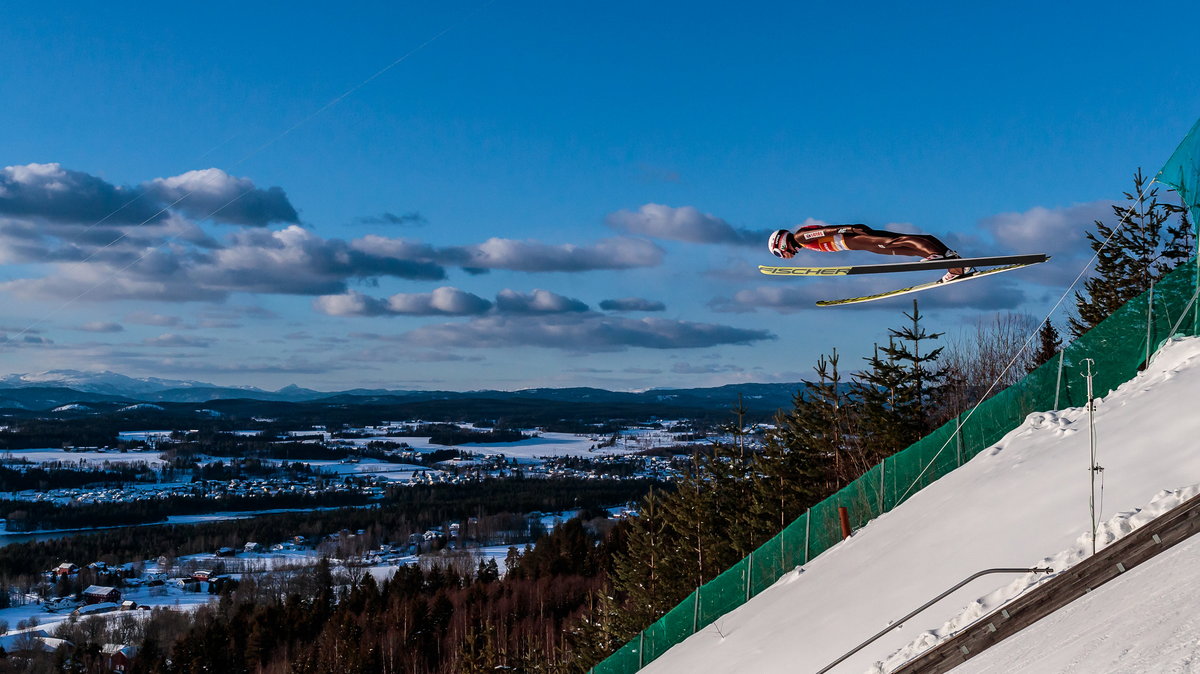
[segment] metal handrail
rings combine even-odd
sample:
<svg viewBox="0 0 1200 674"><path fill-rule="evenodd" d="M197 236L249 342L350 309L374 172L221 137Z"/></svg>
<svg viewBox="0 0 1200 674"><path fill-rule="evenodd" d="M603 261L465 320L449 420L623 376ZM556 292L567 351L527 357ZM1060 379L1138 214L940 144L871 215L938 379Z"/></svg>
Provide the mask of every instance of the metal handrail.
<svg viewBox="0 0 1200 674"><path fill-rule="evenodd" d="M817 672L816 674L823 674L891 631L900 627L910 619L922 611L976 579L984 575L1000 573L1050 573L1054 569L1036 567L1034 568L997 568L987 569L974 574L939 595L903 617L893 622L886 628L865 641Z"/></svg>

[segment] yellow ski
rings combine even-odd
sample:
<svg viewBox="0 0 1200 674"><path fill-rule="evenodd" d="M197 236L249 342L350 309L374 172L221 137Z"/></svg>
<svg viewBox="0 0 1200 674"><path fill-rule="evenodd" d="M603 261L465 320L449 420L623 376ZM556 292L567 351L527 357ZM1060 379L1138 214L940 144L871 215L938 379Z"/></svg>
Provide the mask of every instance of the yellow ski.
<svg viewBox="0 0 1200 674"><path fill-rule="evenodd" d="M875 301L935 288L973 280L994 274L1010 271L1038 264L1038 262L1009 265L986 270L978 271L970 275L958 278L948 282L934 281L887 292L867 296L835 300L818 301L816 306L837 306Z"/></svg>

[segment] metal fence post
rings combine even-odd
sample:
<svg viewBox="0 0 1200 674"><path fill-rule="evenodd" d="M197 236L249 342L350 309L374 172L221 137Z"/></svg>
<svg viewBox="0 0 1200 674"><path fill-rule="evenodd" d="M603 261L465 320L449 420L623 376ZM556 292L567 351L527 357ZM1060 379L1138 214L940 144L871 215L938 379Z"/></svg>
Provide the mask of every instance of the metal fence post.
<svg viewBox="0 0 1200 674"><path fill-rule="evenodd" d="M699 586L695 592L692 633L695 634L699 628L698 621L699 623L699 614L701 598L701 592L702 586Z"/></svg>
<svg viewBox="0 0 1200 674"><path fill-rule="evenodd" d="M745 598L748 602L751 598L751 582L753 571L753 567L754 551L749 552L746 570Z"/></svg>
<svg viewBox="0 0 1200 674"><path fill-rule="evenodd" d="M806 512L805 540L804 553L804 565L809 561L809 542L810 538L809 535L811 523L811 507Z"/></svg>
<svg viewBox="0 0 1200 674"><path fill-rule="evenodd" d="M888 456L885 456L881 462L880 467L880 487L879 510L878 515L881 515L887 511L886 504L886 469Z"/></svg>
<svg viewBox="0 0 1200 674"><path fill-rule="evenodd" d="M645 666L645 654L644 642L645 634L644 630L639 633L639 646L638 650L639 658L639 669Z"/></svg>
<svg viewBox="0 0 1200 674"><path fill-rule="evenodd" d="M1056 384L1054 410L1060 410L1060 396L1065 356L1065 348L1060 350Z"/></svg>
<svg viewBox="0 0 1200 674"><path fill-rule="evenodd" d="M955 432L957 456L957 466L961 467L963 464L963 454L964 444L962 434L962 428L961 414L955 418L956 426Z"/></svg>
<svg viewBox="0 0 1200 674"><path fill-rule="evenodd" d="M1146 335L1146 342L1144 363L1148 363L1151 352L1152 327L1153 323L1154 291L1154 283L1152 279L1148 294L1147 314Z"/></svg>
<svg viewBox="0 0 1200 674"><path fill-rule="evenodd" d="M779 571L782 574L787 568L787 547L785 537L786 529L777 536L780 542Z"/></svg>

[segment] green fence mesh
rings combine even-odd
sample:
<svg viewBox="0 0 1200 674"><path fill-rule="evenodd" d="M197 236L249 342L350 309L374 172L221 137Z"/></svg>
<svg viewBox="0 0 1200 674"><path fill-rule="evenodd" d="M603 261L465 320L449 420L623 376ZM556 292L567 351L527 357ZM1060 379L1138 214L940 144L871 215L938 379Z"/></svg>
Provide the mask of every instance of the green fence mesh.
<svg viewBox="0 0 1200 674"><path fill-rule="evenodd" d="M876 466L854 482L818 504L746 558L700 588L638 636L593 669L593 674L625 674L635 672L675 645L770 586L786 572L809 561L841 540L838 507L848 507L854 529L890 510L1002 438L1032 412L1081 406L1086 403L1085 373L1090 359L1096 396L1103 396L1136 374L1163 340L1176 335L1200 335L1200 303L1195 302L1200 285L1200 272L1195 258L1174 270L1149 291L1131 301L1015 385L1003 391Z"/></svg>
<svg viewBox="0 0 1200 674"><path fill-rule="evenodd" d="M1200 121L1198 120L1156 177L1156 181L1174 188L1189 211L1194 225L1200 229Z"/></svg>

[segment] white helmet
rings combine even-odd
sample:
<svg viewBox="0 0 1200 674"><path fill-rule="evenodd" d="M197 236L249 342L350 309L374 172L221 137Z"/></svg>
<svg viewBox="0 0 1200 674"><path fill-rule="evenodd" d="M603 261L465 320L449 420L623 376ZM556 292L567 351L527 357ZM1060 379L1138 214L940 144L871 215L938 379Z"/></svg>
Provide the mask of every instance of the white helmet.
<svg viewBox="0 0 1200 674"><path fill-rule="evenodd" d="M785 229L777 230L770 236L768 246L773 255L780 257L785 257L785 251L790 252L791 244L789 244L789 239L792 234L789 230Z"/></svg>

